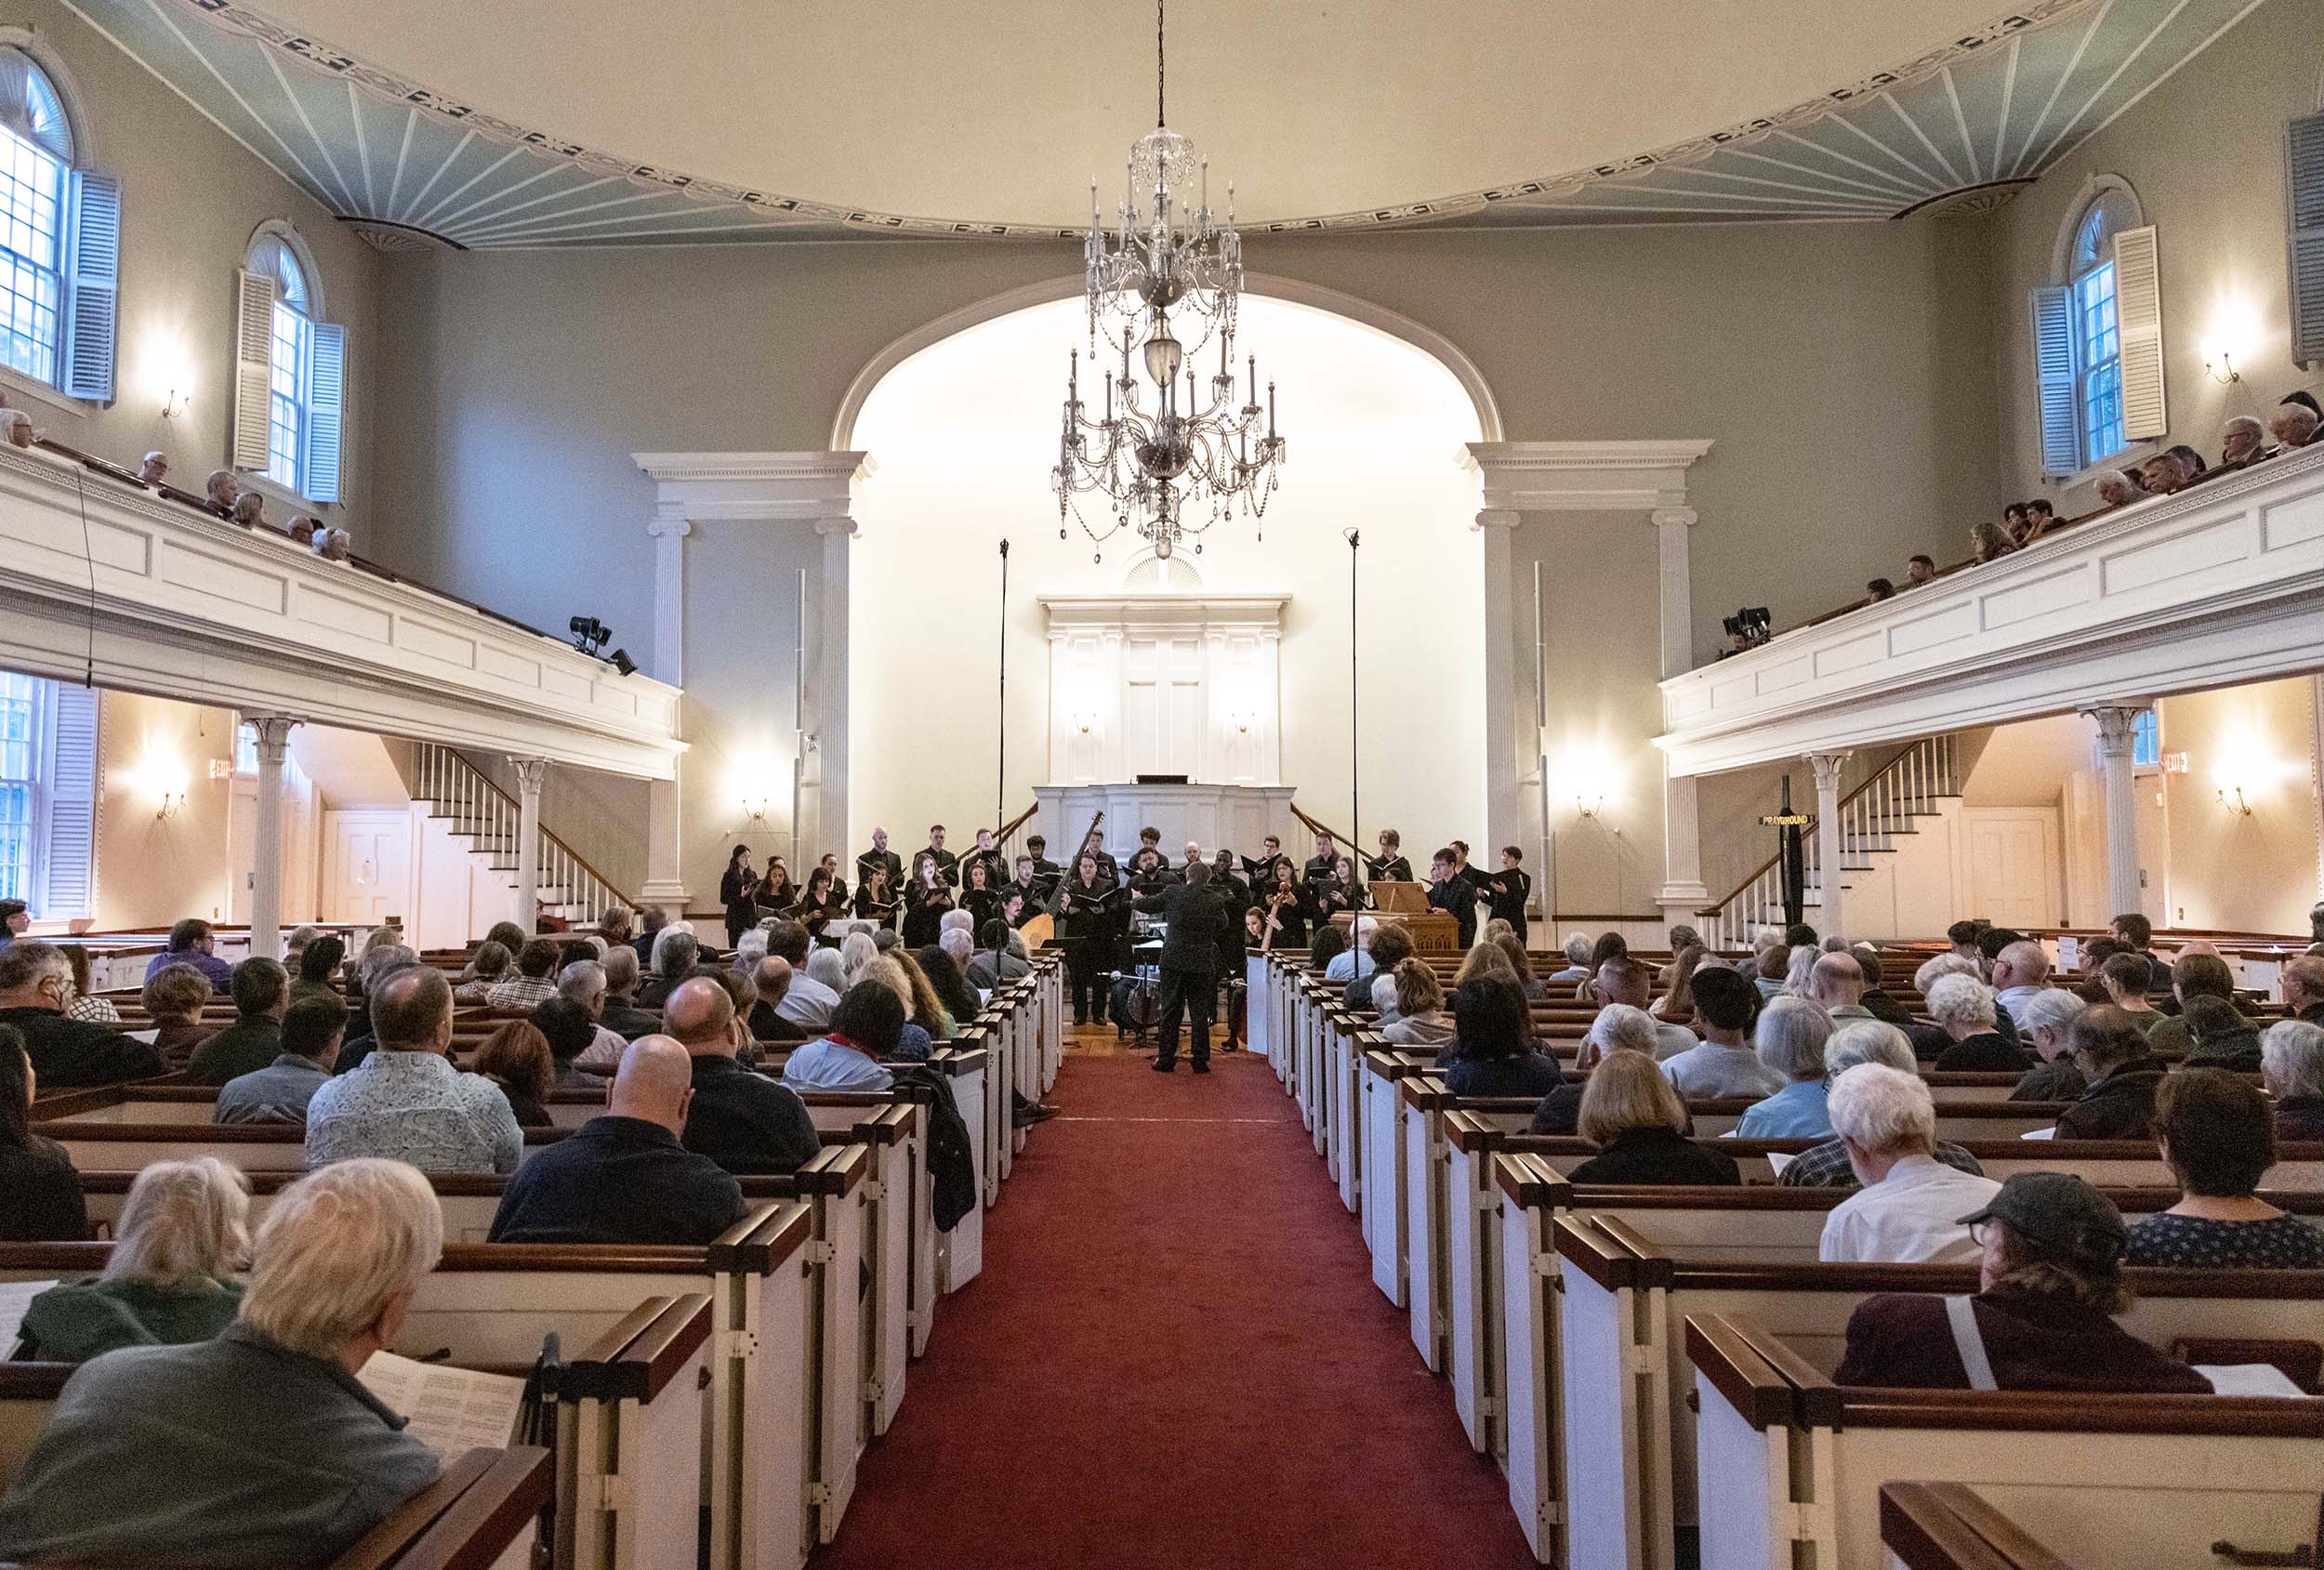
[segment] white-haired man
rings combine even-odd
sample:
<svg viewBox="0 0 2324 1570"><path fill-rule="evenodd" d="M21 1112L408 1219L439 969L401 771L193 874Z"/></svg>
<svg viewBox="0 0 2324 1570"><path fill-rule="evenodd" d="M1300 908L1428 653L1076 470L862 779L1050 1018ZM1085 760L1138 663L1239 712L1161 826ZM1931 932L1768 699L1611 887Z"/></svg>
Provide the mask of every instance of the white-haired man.
<svg viewBox="0 0 2324 1570"><path fill-rule="evenodd" d="M1821 1234L1818 1258L1829 1262L1959 1262L1975 1259L1979 1251L1959 1219L1980 1210L2000 1189L1992 1180L1958 1170L1935 1159L1935 1118L1929 1088L1919 1076L1875 1062L1847 1069L1831 1086L1828 1102L1830 1122L1862 1189L1830 1212Z"/></svg>
<svg viewBox="0 0 2324 1570"><path fill-rule="evenodd" d="M2038 943L2023 939L2002 948L1993 960L1992 983L1998 1007L2015 1020L2016 1009L2048 988L2053 967L2046 950Z"/></svg>
<svg viewBox="0 0 2324 1570"><path fill-rule="evenodd" d="M2267 447L2265 427L2256 418L2248 416L2230 418L2223 427L2222 466L2248 463L2274 455L2273 451Z"/></svg>
<svg viewBox="0 0 2324 1570"><path fill-rule="evenodd" d="M1828 1073L1834 1079L1862 1063L1878 1063L1909 1074L1917 1074L1917 1062L1908 1039L1901 1029L1885 1022L1857 1020L1836 1028L1827 1042L1825 1057ZM1783 1168L1776 1180L1781 1187L1857 1188L1860 1184L1847 1155L1845 1141L1836 1137L1804 1151ZM1974 1175L1982 1175L1981 1164L1964 1147L1940 1139L1934 1149L1938 1162Z"/></svg>
<svg viewBox="0 0 2324 1570"><path fill-rule="evenodd" d="M2267 420L2267 429L2283 450L2304 447L2315 441L2319 426L2319 417L2316 410L2302 402L2288 401L2278 404Z"/></svg>
<svg viewBox="0 0 2324 1570"><path fill-rule="evenodd" d="M255 1243L253 1273L236 1322L214 1339L182 1345L125 1347L86 1364L71 1379L0 1507L0 1555L25 1561L319 1564L333 1559L440 1471L435 1455L356 1379L374 1352L394 1342L420 1282L442 1257L443 1225L438 1199L419 1172L396 1161L353 1160L322 1169L288 1186L274 1201Z"/></svg>

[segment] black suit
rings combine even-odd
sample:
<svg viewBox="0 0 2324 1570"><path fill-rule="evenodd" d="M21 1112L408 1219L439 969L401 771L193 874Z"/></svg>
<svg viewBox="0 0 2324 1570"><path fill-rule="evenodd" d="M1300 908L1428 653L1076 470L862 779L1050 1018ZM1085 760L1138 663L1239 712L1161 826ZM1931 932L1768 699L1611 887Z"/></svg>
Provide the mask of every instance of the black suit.
<svg viewBox="0 0 2324 1570"><path fill-rule="evenodd" d="M1218 988L1220 946L1229 931L1226 904L1206 885L1177 883L1136 902L1138 910L1163 915L1169 928L1160 956L1159 1066L1174 1066L1182 1011L1191 1012L1192 1057L1197 1067L1207 1066L1209 1051L1209 1030Z"/></svg>
<svg viewBox="0 0 2324 1570"><path fill-rule="evenodd" d="M858 887L870 880L872 871L876 866L885 865L889 871L888 886L891 891L902 887L904 877L904 867L900 856L891 851L866 851L855 858Z"/></svg>

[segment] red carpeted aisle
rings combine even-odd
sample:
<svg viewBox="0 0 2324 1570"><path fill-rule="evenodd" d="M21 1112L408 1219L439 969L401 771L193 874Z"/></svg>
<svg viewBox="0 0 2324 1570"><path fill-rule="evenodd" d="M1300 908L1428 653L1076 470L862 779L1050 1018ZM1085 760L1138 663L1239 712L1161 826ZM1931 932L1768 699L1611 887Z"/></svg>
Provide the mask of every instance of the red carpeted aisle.
<svg viewBox="0 0 2324 1570"><path fill-rule="evenodd" d="M1344 1209L1280 1085L1263 1062L1240 1054L1215 1059L1212 1075L1155 1075L1140 1056L1069 1056L1053 1097L1065 1115L1037 1128L987 1226L984 1276L941 1305L931 1355L913 1366L898 1423L866 1456L854 1504L819 1566L900 1570L919 1566L1461 1566L1466 1570L1532 1564L1496 1469L1468 1449L1446 1387L1422 1368L1399 1314L1371 1285L1357 1220Z"/></svg>

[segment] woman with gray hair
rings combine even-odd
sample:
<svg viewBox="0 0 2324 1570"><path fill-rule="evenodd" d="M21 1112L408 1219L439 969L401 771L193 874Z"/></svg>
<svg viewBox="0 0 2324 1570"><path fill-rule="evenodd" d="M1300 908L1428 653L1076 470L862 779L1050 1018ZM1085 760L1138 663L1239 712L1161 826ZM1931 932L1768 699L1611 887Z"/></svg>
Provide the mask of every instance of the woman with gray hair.
<svg viewBox="0 0 2324 1570"><path fill-rule="evenodd" d="M2272 1024L2262 1037L2262 1081L2275 1105L2278 1141L2324 1141L2324 1027L2303 1021L2288 1020Z"/></svg>
<svg viewBox="0 0 2324 1570"><path fill-rule="evenodd" d="M1997 1005L1993 990L1981 981L1966 975L1948 975L1939 978L1927 993L1926 1003L1930 1014L1953 1043L1935 1059L1934 1068L1940 1072L2021 1072L2030 1066L2020 1048L1997 1031Z"/></svg>
<svg viewBox="0 0 2324 1570"><path fill-rule="evenodd" d="M881 951L873 933L858 931L850 934L834 953L839 967L839 981L825 983L843 992L863 979L866 968L881 956ZM811 955L810 966L812 975L814 959Z"/></svg>
<svg viewBox="0 0 2324 1570"><path fill-rule="evenodd" d="M737 974L755 974L759 963L767 954L769 934L764 928L754 927L743 931L737 940L732 968Z"/></svg>
<svg viewBox="0 0 2324 1570"><path fill-rule="evenodd" d="M231 1278L245 1268L251 1245L246 1224L249 1198L248 1179L217 1156L148 1165L132 1183L116 1226L113 1250L99 1275L54 1286L32 1300L21 1330L26 1356L50 1362L80 1362L125 1346L176 1344L209 1339L235 1320L244 1292Z"/></svg>
<svg viewBox="0 0 2324 1570"><path fill-rule="evenodd" d="M0 1554L16 1561L181 1562L194 1546L210 1563L326 1563L439 1473L435 1455L356 1379L366 1362L399 1337L421 1278L433 1269L442 1250L442 1211L425 1178L402 1162L357 1158L337 1163L292 1183L276 1200L257 1237L254 1269L238 1320L214 1339L187 1345L130 1348L85 1365L65 1386L50 1420L0 1502Z"/></svg>
<svg viewBox="0 0 2324 1570"><path fill-rule="evenodd" d="M1585 932L1569 933L1563 945L1563 954L1567 962L1566 967L1552 974L1547 980L1553 983L1577 983L1590 980L1592 974L1590 964L1593 949L1593 943Z"/></svg>
<svg viewBox="0 0 2324 1570"><path fill-rule="evenodd" d="M1835 1084L1851 1069L1870 1062L1909 1074L1917 1073L1917 1062L1908 1038L1899 1028L1882 1022L1856 1020L1838 1026L1826 1043L1825 1059L1829 1078ZM1837 1137L1808 1150L1783 1167L1776 1179L1780 1186L1849 1188L1858 1186L1858 1179L1847 1154L1844 1141ZM1959 1144L1938 1140L1934 1148L1934 1160L1969 1175L1983 1175L1977 1159Z"/></svg>
<svg viewBox="0 0 2324 1570"><path fill-rule="evenodd" d="M2014 1102L2070 1102L2079 1099L2088 1085L2074 1062L2070 1038L2072 1022L2091 1005L2070 989L2052 986L2020 1001L2012 1011L2021 1040L2040 1061L2023 1075L2008 1099Z"/></svg>
<svg viewBox="0 0 2324 1570"><path fill-rule="evenodd" d="M1829 1139L1832 1132L1828 1115L1824 1050L1832 1030L1832 1020L1822 1005L1804 998L1780 996L1768 1003L1755 1026L1754 1047L1763 1063L1786 1078L1783 1089L1747 1109L1735 1128L1736 1137L1757 1139L1790 1138Z"/></svg>

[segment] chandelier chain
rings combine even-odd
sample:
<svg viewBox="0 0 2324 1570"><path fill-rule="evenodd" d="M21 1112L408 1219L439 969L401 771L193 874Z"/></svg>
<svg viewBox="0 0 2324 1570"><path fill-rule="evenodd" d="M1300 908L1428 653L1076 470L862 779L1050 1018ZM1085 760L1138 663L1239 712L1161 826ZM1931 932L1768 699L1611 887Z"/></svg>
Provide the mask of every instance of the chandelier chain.
<svg viewBox="0 0 2324 1570"><path fill-rule="evenodd" d="M1165 9L1166 0L1157 0L1157 26L1156 33L1157 64L1157 129L1166 125L1166 81Z"/></svg>

